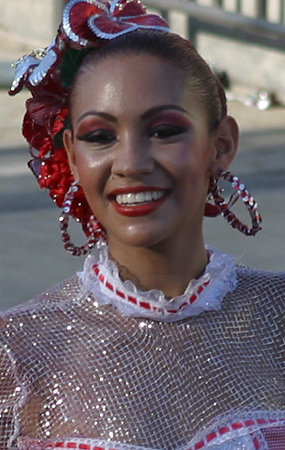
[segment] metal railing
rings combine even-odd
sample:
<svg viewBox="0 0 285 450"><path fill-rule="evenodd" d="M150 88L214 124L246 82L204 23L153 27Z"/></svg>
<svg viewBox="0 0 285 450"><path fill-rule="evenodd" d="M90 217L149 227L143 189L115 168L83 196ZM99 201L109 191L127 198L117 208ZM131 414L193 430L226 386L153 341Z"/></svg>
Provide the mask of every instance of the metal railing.
<svg viewBox="0 0 285 450"><path fill-rule="evenodd" d="M197 3L206 4L209 6L215 6L229 11L246 15L250 14L255 17L261 19L271 22L276 22L284 25L285 17L285 0L277 0L273 1L267 0L219 0L199 1L191 0Z"/></svg>
<svg viewBox="0 0 285 450"><path fill-rule="evenodd" d="M187 33L188 37L195 45L198 33L202 31L215 34L280 50L285 50L285 0L275 0L274 4L271 0L183 0L146 0L147 5L158 10L160 14L168 20L169 16L172 11L177 11L184 14L187 18Z"/></svg>
<svg viewBox="0 0 285 450"><path fill-rule="evenodd" d="M257 18L266 20L270 22L284 23L285 19L285 0L276 0L272 1L268 0L210 0L205 2L197 0L196 3L206 4L209 6L216 6L220 8L241 14L247 15L249 14Z"/></svg>

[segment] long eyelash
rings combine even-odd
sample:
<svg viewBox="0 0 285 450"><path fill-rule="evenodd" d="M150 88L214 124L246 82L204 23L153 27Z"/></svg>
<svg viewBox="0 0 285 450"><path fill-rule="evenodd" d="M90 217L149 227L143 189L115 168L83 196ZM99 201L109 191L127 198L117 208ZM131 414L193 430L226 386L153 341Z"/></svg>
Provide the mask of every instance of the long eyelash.
<svg viewBox="0 0 285 450"><path fill-rule="evenodd" d="M90 133L89 133L82 135L76 135L76 139L80 141L85 141L91 139L93 135L93 132Z"/></svg>
<svg viewBox="0 0 285 450"><path fill-rule="evenodd" d="M105 141L103 142L107 143L112 141L116 139L115 138L112 133L110 134L107 133L103 131L104 132L99 131L95 132L92 131L92 132L84 134L85 135L77 135L76 138L80 141L88 142L91 143L95 142L99 143Z"/></svg>
<svg viewBox="0 0 285 450"><path fill-rule="evenodd" d="M169 126L165 125L165 126L162 125L157 127L152 130L151 135L155 135L157 133L162 133L163 135L164 131L166 134L169 133L169 137L184 133L187 129L187 127L185 126Z"/></svg>

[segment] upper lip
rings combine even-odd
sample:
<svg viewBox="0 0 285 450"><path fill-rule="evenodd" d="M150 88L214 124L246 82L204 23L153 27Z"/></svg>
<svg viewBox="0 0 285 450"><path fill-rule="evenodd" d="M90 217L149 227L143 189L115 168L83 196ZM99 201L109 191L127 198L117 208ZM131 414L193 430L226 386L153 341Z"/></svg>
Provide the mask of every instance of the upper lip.
<svg viewBox="0 0 285 450"><path fill-rule="evenodd" d="M118 195L122 195L130 193L135 193L155 191L169 191L169 189L152 186L142 185L140 186L133 186L119 187L111 191L108 196L113 197Z"/></svg>

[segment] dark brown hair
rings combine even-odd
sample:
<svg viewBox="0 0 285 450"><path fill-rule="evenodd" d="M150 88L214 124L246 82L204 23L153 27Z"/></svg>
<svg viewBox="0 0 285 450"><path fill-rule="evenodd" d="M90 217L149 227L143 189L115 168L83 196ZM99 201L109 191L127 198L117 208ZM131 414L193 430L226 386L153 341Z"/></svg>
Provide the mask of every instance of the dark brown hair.
<svg viewBox="0 0 285 450"><path fill-rule="evenodd" d="M199 54L193 45L187 40L176 34L153 30L138 30L124 35L107 42L104 46L91 52L85 57L74 78L71 89L71 104L73 95L76 90L76 85L82 74L86 72L89 68L101 60L109 57L113 55L128 54L140 54L147 53L162 59L172 64L185 75L187 81L187 85L204 107L208 117L208 124L210 130L214 129L221 120L227 113L227 105L225 92L221 84L208 65Z"/></svg>

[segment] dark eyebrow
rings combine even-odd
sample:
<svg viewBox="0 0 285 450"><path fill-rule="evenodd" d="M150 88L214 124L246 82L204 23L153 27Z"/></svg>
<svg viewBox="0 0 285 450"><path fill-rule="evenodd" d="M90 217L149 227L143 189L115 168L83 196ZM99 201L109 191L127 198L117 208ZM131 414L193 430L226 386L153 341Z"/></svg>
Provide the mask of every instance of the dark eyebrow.
<svg viewBox="0 0 285 450"><path fill-rule="evenodd" d="M141 118L142 120L146 120L159 113L162 111L172 109L172 110L176 110L185 113L183 114L188 114L186 110L180 106L174 105L168 104L170 105L163 105L156 107L152 108L144 113L142 114ZM113 123L117 123L117 118L112 115L108 113L103 112L99 111L92 110L84 112L79 118L78 117L77 123L87 116L91 115L92 116L98 116Z"/></svg>
<svg viewBox="0 0 285 450"><path fill-rule="evenodd" d="M183 108L177 105L173 105L169 104L170 105L163 105L156 107L152 108L144 113L141 117L142 120L146 120L159 113L162 111L172 109L172 110L176 110L188 115L188 111Z"/></svg>
<svg viewBox="0 0 285 450"><path fill-rule="evenodd" d="M108 113L98 111L90 110L92 111L87 111L85 112L78 118L77 123L87 116L91 115L92 116L97 116L102 117L102 118L111 122L116 123L117 121L117 119L112 115Z"/></svg>

